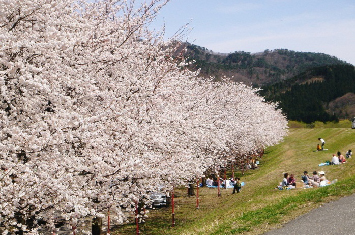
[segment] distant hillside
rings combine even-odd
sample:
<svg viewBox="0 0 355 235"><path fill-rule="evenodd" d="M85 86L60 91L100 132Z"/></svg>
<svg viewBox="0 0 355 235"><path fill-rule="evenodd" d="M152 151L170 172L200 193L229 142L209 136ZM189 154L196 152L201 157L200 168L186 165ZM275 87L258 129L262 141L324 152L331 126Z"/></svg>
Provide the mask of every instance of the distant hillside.
<svg viewBox="0 0 355 235"><path fill-rule="evenodd" d="M261 95L265 96L266 100L279 102L279 105L287 116L289 120L295 120L310 123L316 121L337 121L339 118L344 119L350 119L355 116L355 67L351 65L330 65L311 68L288 80L271 85L262 87Z"/></svg>
<svg viewBox="0 0 355 235"><path fill-rule="evenodd" d="M186 44L186 51L183 55L190 61L194 60L195 62L191 69L201 69L201 75L206 76L214 76L217 80L224 75L231 77L236 81L243 82L248 85L262 86L275 83L286 80L303 72L310 68L327 65L346 64L346 62L342 61L335 57L323 53L297 52L285 49L269 50L265 50L264 52L252 54L252 53L241 51L228 54L217 53L196 45L190 44Z"/></svg>
<svg viewBox="0 0 355 235"><path fill-rule="evenodd" d="M218 53L196 45L186 43L181 46L181 50L177 52L177 55L182 55L189 61L195 61L189 68L193 70L201 69L200 76L212 76L219 80L222 76L233 77L234 81L241 82L261 88L260 94L264 96L267 101L278 102L283 111L289 120L295 120L310 123L317 121L336 121L339 119L350 119L355 117L355 75L354 66L329 55L321 53L303 52L297 52L285 49L269 50L254 54L242 51L231 53ZM184 53L181 52L184 47Z"/></svg>

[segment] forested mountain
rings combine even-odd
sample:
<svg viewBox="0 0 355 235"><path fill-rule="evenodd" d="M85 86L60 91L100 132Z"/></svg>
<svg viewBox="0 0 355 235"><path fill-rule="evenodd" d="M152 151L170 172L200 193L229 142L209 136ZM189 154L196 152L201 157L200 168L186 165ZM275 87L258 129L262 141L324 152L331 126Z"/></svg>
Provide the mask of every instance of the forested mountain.
<svg viewBox="0 0 355 235"><path fill-rule="evenodd" d="M268 101L278 101L280 106L287 115L288 119L302 121L309 123L316 121L337 121L339 118L344 119L349 119L355 116L355 68L351 65L329 65L309 69L290 79L268 86L262 87L261 95L265 96Z"/></svg>
<svg viewBox="0 0 355 235"><path fill-rule="evenodd" d="M209 50L205 48L190 44L185 44L187 50L184 54L186 59L196 61L191 69L201 69L201 75L206 76L214 76L217 80L224 75L231 77L236 81L243 82L248 85L260 86L267 85L286 80L310 68L327 65L340 64L346 64L346 62L340 60L336 57L321 53L303 52L297 52L285 49L269 50L259 53L253 53L241 51L228 54L218 53Z"/></svg>
<svg viewBox="0 0 355 235"><path fill-rule="evenodd" d="M185 44L186 52L183 54L186 59L195 61L191 68L194 69L201 69L201 76L213 76L218 80L223 76L232 77L236 81L262 88L259 94L264 95L267 101L279 102L279 105L283 110L289 120L296 120L308 123L316 121L336 121L339 119L349 119L355 116L355 75L354 66L329 55L321 53L301 52L297 52L285 49L272 50L265 50L264 52L252 54L244 51L227 54L213 52L205 48L190 44Z"/></svg>

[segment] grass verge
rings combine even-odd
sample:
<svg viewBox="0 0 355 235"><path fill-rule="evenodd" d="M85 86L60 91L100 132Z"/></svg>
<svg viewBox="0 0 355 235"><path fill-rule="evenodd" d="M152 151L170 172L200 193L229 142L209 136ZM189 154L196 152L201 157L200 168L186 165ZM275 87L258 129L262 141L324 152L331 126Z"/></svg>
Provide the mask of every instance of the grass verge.
<svg viewBox="0 0 355 235"><path fill-rule="evenodd" d="M339 126L328 128L323 126L312 128L291 128L289 134L283 142L266 150L259 169L249 171L245 174L237 173L246 184L241 193L232 195L230 189L222 190L222 196L217 198L217 189L200 188L200 209L195 208L196 198L187 196L186 188L177 189L175 213L176 222L175 227L171 227L171 211L169 207L151 211L145 224L140 224L140 234L195 234L261 234L266 231L280 226L284 223L325 203L355 192L355 156L346 163L338 166L318 166L319 163L330 160L333 153L340 151L344 154L349 149L354 149L355 137L355 131L350 128L343 128L344 124L339 122ZM338 179L336 184L321 188L305 189L298 187L294 190L274 190L275 186L282 180L282 173L287 172L294 174L298 182L298 186L301 185L300 179L304 169L309 172L322 170L326 172L326 176L329 180ZM112 232L111 234L135 234L135 224L128 224ZM315 151L319 136L326 140L325 148L329 151Z"/></svg>

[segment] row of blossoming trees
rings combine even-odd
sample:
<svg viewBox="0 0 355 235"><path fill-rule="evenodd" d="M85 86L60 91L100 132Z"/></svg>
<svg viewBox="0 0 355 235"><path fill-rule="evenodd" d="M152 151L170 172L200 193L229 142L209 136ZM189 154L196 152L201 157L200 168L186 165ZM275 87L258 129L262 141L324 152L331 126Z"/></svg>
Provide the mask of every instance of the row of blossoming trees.
<svg viewBox="0 0 355 235"><path fill-rule="evenodd" d="M36 231L41 220L45 226L53 228L55 218L61 216L74 224L87 216L95 216L109 209L121 221L125 220L124 209L130 209L135 202L148 200L147 193L163 186L169 191L175 185L181 185L202 176L207 169L222 167L228 160L236 161L258 149L278 143L286 135L286 119L274 104L267 103L250 87L230 81L226 78L223 82L213 82L207 78L199 78L197 73L184 69L184 61L172 57L175 48L168 42L163 42L162 35L148 30L148 26L166 1L154 0L145 3L119 0L85 1L73 0L0 0L0 35L1 39L0 58L0 167L0 222L5 231L17 229Z"/></svg>

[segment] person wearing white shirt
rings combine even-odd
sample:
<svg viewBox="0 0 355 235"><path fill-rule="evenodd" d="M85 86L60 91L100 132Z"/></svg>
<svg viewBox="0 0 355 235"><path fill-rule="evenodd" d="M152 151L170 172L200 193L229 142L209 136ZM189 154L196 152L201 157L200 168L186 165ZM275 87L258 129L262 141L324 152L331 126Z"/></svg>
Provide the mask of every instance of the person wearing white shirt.
<svg viewBox="0 0 355 235"><path fill-rule="evenodd" d="M337 157L334 153L331 161L332 166L333 165L337 165L340 164L338 156Z"/></svg>
<svg viewBox="0 0 355 235"><path fill-rule="evenodd" d="M325 143L324 139L320 138L317 139L321 141L321 149L323 150L324 145Z"/></svg>

